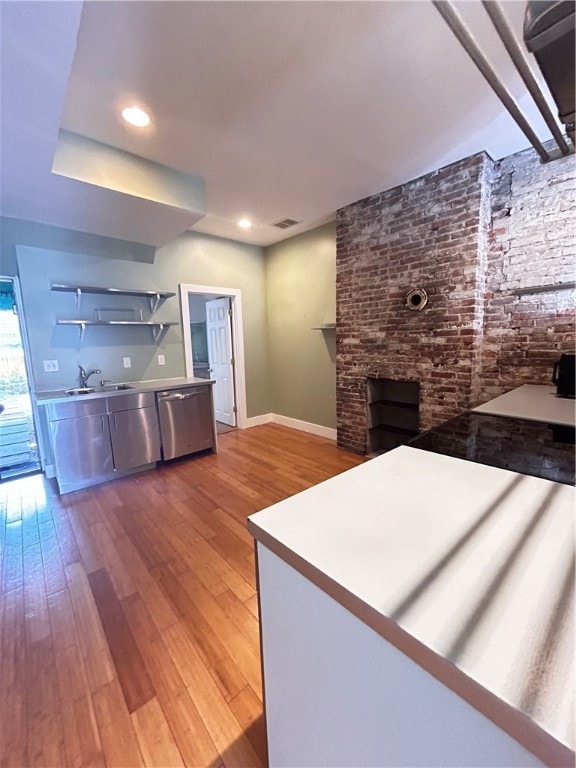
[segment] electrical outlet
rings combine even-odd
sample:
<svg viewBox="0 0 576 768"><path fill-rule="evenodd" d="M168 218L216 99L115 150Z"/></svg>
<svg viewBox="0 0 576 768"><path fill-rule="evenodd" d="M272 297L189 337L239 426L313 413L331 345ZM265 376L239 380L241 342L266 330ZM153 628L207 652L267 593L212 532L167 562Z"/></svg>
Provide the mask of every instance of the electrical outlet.
<svg viewBox="0 0 576 768"><path fill-rule="evenodd" d="M131 366L131 358L129 357L123 357L123 367L126 368L130 368Z"/></svg>
<svg viewBox="0 0 576 768"><path fill-rule="evenodd" d="M160 366L164 366L165 364L165 356L162 354L158 354L158 365Z"/></svg>
<svg viewBox="0 0 576 768"><path fill-rule="evenodd" d="M57 360L45 360L43 361L44 371L47 372L58 372L59 370L59 365Z"/></svg>

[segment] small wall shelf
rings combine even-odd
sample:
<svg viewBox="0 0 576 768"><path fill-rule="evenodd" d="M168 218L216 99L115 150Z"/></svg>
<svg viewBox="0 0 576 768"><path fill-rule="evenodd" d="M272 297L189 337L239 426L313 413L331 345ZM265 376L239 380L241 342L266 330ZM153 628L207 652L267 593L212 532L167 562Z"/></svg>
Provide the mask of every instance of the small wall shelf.
<svg viewBox="0 0 576 768"><path fill-rule="evenodd" d="M133 320L128 321L122 320L91 320L87 319L67 320L62 319L56 321L56 325L70 325L77 326L79 330L80 340L83 337L86 326L143 326L151 328L154 341L157 341L160 336L167 327L180 325L178 322L160 322Z"/></svg>
<svg viewBox="0 0 576 768"><path fill-rule="evenodd" d="M336 330L336 323L334 322L332 323L324 323L317 326L312 327L311 330L320 330L324 331L329 330Z"/></svg>
<svg viewBox="0 0 576 768"><path fill-rule="evenodd" d="M518 296L540 293L550 293L563 290L571 290L576 288L576 282L568 282L566 283L551 285L544 285L520 288L513 292Z"/></svg>
<svg viewBox="0 0 576 768"><path fill-rule="evenodd" d="M51 283L51 291L71 292L75 294L76 308L80 308L82 293L91 294L108 295L112 294L130 296L138 296L148 299L151 314L154 314L159 305L160 301L175 296L175 292L157 291L150 291L135 289L124 289L85 285L79 285Z"/></svg>

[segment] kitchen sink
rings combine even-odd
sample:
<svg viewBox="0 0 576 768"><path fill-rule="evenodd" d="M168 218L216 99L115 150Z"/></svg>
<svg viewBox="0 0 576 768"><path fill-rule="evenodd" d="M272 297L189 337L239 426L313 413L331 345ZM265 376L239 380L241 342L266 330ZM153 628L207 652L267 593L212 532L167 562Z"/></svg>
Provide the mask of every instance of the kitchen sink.
<svg viewBox="0 0 576 768"><path fill-rule="evenodd" d="M100 392L112 392L130 390L134 388L132 385L124 384L118 384L114 385L107 385L100 387L94 387L74 388L65 390L65 394L69 396L84 395L92 394Z"/></svg>

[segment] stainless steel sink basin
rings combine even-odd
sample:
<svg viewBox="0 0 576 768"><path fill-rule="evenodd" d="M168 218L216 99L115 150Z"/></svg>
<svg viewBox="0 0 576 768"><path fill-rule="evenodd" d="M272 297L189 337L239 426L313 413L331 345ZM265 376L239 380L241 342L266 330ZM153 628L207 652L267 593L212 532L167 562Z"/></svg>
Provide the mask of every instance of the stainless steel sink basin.
<svg viewBox="0 0 576 768"><path fill-rule="evenodd" d="M99 387L97 391L109 392L118 391L130 390L134 388L132 385L124 384L118 384L114 385L107 385Z"/></svg>
<svg viewBox="0 0 576 768"><path fill-rule="evenodd" d="M114 392L134 389L133 385L125 384L116 384L114 385L107 385L100 387L94 387L74 388L65 390L65 394L69 396L84 395L92 394L102 392Z"/></svg>

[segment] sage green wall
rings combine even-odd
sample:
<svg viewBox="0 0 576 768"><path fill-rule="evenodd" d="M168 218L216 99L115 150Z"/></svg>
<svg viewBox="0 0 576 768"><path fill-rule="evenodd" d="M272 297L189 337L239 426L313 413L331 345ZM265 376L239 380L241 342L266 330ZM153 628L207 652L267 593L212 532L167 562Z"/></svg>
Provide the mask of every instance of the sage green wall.
<svg viewBox="0 0 576 768"><path fill-rule="evenodd" d="M335 225L331 223L265 249L196 233L186 233L157 251L153 258L148 247L13 219L1 219L1 273L11 275L19 273L32 352L34 383L38 391L69 387L77 381L77 365L101 368L103 378L119 381L175 377L185 374L181 327L169 329L157 345L152 342L151 331L146 328L125 329L121 333L111 328L88 327L80 344L76 328L53 325L56 318L92 317L95 307L119 306L147 308L142 299L98 296L83 296L81 311L76 311L73 294L50 292L50 282L66 282L177 291L180 283L242 289L248 417L272 412L329 427L335 427L335 332L310 331L312 326L335 320ZM179 298L167 299L157 312L156 319L180 320ZM58 359L60 372L44 373L42 360ZM132 368L123 369L122 357L132 357ZM165 354L166 366L158 366L157 353Z"/></svg>
<svg viewBox="0 0 576 768"><path fill-rule="evenodd" d="M8 276L17 276L16 245L25 245L65 252L78 253L147 262L152 262L154 258L155 248L151 246L67 229L30 221L0 216L0 274Z"/></svg>
<svg viewBox="0 0 576 768"><path fill-rule="evenodd" d="M336 301L336 244L335 223L330 223L267 248L266 271L268 326L268 342L272 399L272 412L332 428L336 428L336 377L335 364L336 354L335 331L310 330L314 325L335 321Z"/></svg>
<svg viewBox="0 0 576 768"><path fill-rule="evenodd" d="M266 306L266 276L264 248L210 236L189 232L156 251L156 260L170 274L177 276L177 282L226 288L240 288L242 293L247 410L248 417L264 414L271 411L268 359Z"/></svg>
<svg viewBox="0 0 576 768"><path fill-rule="evenodd" d="M190 294L189 297L189 306L190 322L193 323L206 322L206 303L207 299L204 295Z"/></svg>
<svg viewBox="0 0 576 768"><path fill-rule="evenodd" d="M17 245L16 249L26 324L31 351L34 385L37 392L77 386L79 364L86 369L100 369L102 374L93 378L96 383L102 378L117 382L180 376L184 374L181 327L169 327L158 343L153 343L152 330L146 327L86 327L82 340L77 327L56 325L56 319L96 319L96 310L101 309L104 319L134 320L141 308L144 320L151 319L146 300L139 297L82 294L80 308L75 308L75 294L50 291L51 282L155 290L177 291L177 285L157 265L118 259L60 252L55 250ZM153 319L179 322L179 299L175 297L162 302ZM43 367L43 360L57 360L60 371L46 373ZM166 366L158 366L157 353L165 354ZM123 368L123 357L131 357L131 368Z"/></svg>
<svg viewBox="0 0 576 768"><path fill-rule="evenodd" d="M267 352L264 252L262 248L194 233L187 233L157 251L153 262L124 258L67 253L53 248L15 245L32 360L35 390L42 391L72 386L77 380L78 366L102 369L101 377L115 381L145 380L185 375L185 367L181 326L169 328L157 344L152 341L151 329L145 328L87 327L82 342L75 327L54 325L56 318L92 318L97 307L143 307L145 320L149 316L144 299L90 295L83 296L80 310L75 309L73 293L50 292L50 282L61 282L171 291L177 292L180 283L240 288L242 292L248 417L270 412ZM163 301L153 319L180 321L179 296ZM44 373L42 362L46 360L58 359L59 373ZM132 368L123 369L122 360L125 355L132 358ZM157 353L165 354L166 365L158 366Z"/></svg>

